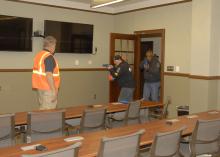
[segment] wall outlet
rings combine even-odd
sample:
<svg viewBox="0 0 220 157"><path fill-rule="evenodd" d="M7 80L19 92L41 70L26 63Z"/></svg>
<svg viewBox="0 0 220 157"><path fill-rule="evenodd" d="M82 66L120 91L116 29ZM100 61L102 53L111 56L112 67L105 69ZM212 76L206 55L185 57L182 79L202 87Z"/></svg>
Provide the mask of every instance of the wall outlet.
<svg viewBox="0 0 220 157"><path fill-rule="evenodd" d="M92 64L92 60L88 60L88 64L91 65Z"/></svg>
<svg viewBox="0 0 220 157"><path fill-rule="evenodd" d="M79 60L75 60L75 62L74 62L77 67L79 64Z"/></svg>
<svg viewBox="0 0 220 157"><path fill-rule="evenodd" d="M175 72L180 72L180 67L178 66L175 67Z"/></svg>
<svg viewBox="0 0 220 157"><path fill-rule="evenodd" d="M175 67L173 66L167 66L167 71L172 72L174 72Z"/></svg>
<svg viewBox="0 0 220 157"><path fill-rule="evenodd" d="M94 101L95 100L96 100L97 97L95 93L93 96Z"/></svg>

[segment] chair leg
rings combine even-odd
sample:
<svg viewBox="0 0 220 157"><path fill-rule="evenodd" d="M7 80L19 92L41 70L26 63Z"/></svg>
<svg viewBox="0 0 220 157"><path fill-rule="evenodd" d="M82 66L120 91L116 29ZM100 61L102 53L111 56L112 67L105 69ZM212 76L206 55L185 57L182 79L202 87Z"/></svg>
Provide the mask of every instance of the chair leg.
<svg viewBox="0 0 220 157"><path fill-rule="evenodd" d="M71 135L71 132L75 131L78 135L79 133L79 127L81 126L73 126L69 124L66 124L65 129L67 136Z"/></svg>
<svg viewBox="0 0 220 157"><path fill-rule="evenodd" d="M70 134L70 131L68 126L66 126L64 130L67 136L71 135Z"/></svg>
<svg viewBox="0 0 220 157"><path fill-rule="evenodd" d="M110 116L107 116L107 122L106 127L110 129L112 128L112 115L108 115Z"/></svg>

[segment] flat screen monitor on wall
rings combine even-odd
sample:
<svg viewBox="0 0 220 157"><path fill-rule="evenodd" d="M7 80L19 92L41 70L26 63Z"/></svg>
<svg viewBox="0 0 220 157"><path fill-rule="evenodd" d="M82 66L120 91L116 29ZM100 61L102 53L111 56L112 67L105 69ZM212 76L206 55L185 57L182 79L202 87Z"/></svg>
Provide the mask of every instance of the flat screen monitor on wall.
<svg viewBox="0 0 220 157"><path fill-rule="evenodd" d="M0 51L13 51L17 52L32 51L32 33L33 19L29 18L27 18L11 16L0 15Z"/></svg>
<svg viewBox="0 0 220 157"><path fill-rule="evenodd" d="M45 36L51 35L55 37L57 39L57 43L56 52L59 53L70 53L87 54L91 54L93 49L93 25L87 24L72 23L64 22L52 21L46 20L45 23Z"/></svg>

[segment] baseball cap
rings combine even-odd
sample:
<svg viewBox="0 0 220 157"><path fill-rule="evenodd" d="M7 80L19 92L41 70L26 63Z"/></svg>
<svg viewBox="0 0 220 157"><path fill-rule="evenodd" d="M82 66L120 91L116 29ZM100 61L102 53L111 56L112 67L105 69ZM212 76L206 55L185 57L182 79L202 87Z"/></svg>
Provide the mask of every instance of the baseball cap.
<svg viewBox="0 0 220 157"><path fill-rule="evenodd" d="M116 60L122 60L121 56L119 55L115 55L113 59Z"/></svg>

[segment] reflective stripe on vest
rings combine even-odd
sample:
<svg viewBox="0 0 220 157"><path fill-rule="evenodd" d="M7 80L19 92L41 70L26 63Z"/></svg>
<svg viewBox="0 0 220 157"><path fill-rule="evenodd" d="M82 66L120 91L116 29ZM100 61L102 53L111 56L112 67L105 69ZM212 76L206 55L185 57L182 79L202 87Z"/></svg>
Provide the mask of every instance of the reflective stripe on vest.
<svg viewBox="0 0 220 157"><path fill-rule="evenodd" d="M42 71L42 65L41 67L42 63L42 62L46 55L50 56L49 55L51 54L48 52L42 55L40 60L39 63L39 71L37 70L33 70L33 73L39 75L46 76L46 73ZM56 77L60 76L59 70L58 73L53 73L53 76ZM57 62L55 61L57 68L59 69Z"/></svg>
<svg viewBox="0 0 220 157"><path fill-rule="evenodd" d="M50 87L48 83L46 74L44 61L47 57L51 55L50 52L45 51L43 50L36 55L34 59L34 63L32 77L32 88L42 90L50 90ZM60 85L60 76L58 64L54 57L55 65L55 67L52 73L52 74L54 81L55 87L58 89Z"/></svg>
<svg viewBox="0 0 220 157"><path fill-rule="evenodd" d="M40 72L36 70L33 70L33 73L39 75L46 76L46 73ZM54 77L56 77L60 76L59 73L57 74L53 74Z"/></svg>

